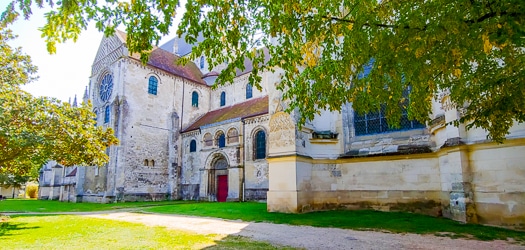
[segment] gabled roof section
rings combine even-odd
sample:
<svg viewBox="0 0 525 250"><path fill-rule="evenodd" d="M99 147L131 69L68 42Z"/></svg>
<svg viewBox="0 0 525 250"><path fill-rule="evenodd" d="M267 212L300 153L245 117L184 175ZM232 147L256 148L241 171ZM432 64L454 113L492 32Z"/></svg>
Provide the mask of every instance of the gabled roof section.
<svg viewBox="0 0 525 250"><path fill-rule="evenodd" d="M117 30L114 35L109 37L103 36L100 43L95 57L92 66L92 75L97 75L100 71L104 69L105 65L110 65L121 57L129 55L125 45L126 37L125 33Z"/></svg>
<svg viewBox="0 0 525 250"><path fill-rule="evenodd" d="M263 96L265 97L251 99L247 101L230 106L215 110L209 112L200 118L195 122L181 132L186 132L194 130L199 128L203 126L221 122L238 118L242 119L264 114L268 114L268 96Z"/></svg>
<svg viewBox="0 0 525 250"><path fill-rule="evenodd" d="M66 177L71 177L76 176L77 170L76 166L70 173L65 176Z"/></svg>
<svg viewBox="0 0 525 250"><path fill-rule="evenodd" d="M185 65L178 65L176 62L181 58L170 52L154 46L149 58L148 65L162 70L174 75L179 76L200 84L206 85L205 81L202 78L202 73L193 62L189 62ZM98 49L92 68L92 76L101 71L104 65L108 65L117 60L121 57L124 56L140 61L140 54L138 53L129 54L126 45L127 34L121 30L116 30L114 35L109 37L103 37Z"/></svg>
<svg viewBox="0 0 525 250"><path fill-rule="evenodd" d="M165 50L160 48L155 48L151 53L149 57L148 65L155 67L170 73L190 80L198 83L206 85L205 81L202 78L202 73L194 63L190 61L185 65L178 65L176 62L181 58ZM140 60L140 57L134 57L135 59Z"/></svg>

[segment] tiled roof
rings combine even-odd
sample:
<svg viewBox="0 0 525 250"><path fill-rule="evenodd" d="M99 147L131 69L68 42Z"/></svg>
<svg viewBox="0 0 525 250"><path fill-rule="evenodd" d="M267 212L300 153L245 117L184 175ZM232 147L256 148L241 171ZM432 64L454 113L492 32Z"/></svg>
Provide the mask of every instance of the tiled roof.
<svg viewBox="0 0 525 250"><path fill-rule="evenodd" d="M185 132L197 129L203 126L211 124L229 120L237 118L246 118L269 113L268 112L268 96L263 96L265 97L256 98L234 105L211 111L207 113L181 132Z"/></svg>
<svg viewBox="0 0 525 250"><path fill-rule="evenodd" d="M202 80L202 73L194 63L190 61L185 65L178 65L176 62L181 58L168 51L157 47L155 45L149 57L148 65L155 67L175 75L188 79L197 83L206 84L204 80ZM124 31L117 30L116 34L125 44L127 35ZM134 53L130 57L140 61L140 53Z"/></svg>
<svg viewBox="0 0 525 250"><path fill-rule="evenodd" d="M148 63L150 65L161 69L171 73L191 80L195 82L205 84L205 83L202 79L202 73L193 62L189 61L186 65L179 65L175 62L181 58L167 51L160 48L157 48L151 52Z"/></svg>

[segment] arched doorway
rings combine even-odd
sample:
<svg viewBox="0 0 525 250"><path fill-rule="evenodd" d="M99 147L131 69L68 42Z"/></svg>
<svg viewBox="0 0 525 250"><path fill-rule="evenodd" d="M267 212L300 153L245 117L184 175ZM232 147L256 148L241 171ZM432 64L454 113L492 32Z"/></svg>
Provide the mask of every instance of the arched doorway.
<svg viewBox="0 0 525 250"><path fill-rule="evenodd" d="M209 186L208 195L211 197L215 197L215 200L219 202L226 202L228 195L228 163L225 157L220 153L212 162L208 178L208 188Z"/></svg>

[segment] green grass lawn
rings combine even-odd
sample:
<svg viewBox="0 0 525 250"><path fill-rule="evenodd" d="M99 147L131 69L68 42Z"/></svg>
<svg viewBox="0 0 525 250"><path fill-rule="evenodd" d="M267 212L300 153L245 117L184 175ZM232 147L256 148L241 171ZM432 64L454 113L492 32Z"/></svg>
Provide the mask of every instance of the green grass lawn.
<svg viewBox="0 0 525 250"><path fill-rule="evenodd" d="M218 235L203 235L175 230L171 230L161 227L151 227L140 224L94 218L90 218L74 215L48 215L46 216L16 216L12 218L0 217L0 249L7 249L201 249L205 248L214 249L279 249L267 243L253 241L243 237Z"/></svg>
<svg viewBox="0 0 525 250"><path fill-rule="evenodd" d="M486 226L469 224L463 224L447 219L409 213L397 212L383 212L366 210L352 211L327 211L298 214L271 213L267 212L265 203L254 203L250 202L242 203L231 202L225 203L189 202L136 202L105 204L79 203L64 203L56 201L21 200L8 200L0 202L0 211L56 212L75 211L93 211L110 210L122 208L134 208L140 211L155 213L174 214L223 218L225 219L297 225L306 225L320 227L331 227L360 230L387 231L397 233L431 234L450 237L463 237L484 240L494 240L498 239L505 240L510 238L525 244L525 232Z"/></svg>
<svg viewBox="0 0 525 250"><path fill-rule="evenodd" d="M107 204L89 203L71 203L55 201L43 200L15 199L7 199L9 200L0 201L0 212L76 212L80 212L99 211L119 209L128 208L147 207L151 206L168 205L187 203L188 202L172 201L150 202L136 202L114 203Z"/></svg>

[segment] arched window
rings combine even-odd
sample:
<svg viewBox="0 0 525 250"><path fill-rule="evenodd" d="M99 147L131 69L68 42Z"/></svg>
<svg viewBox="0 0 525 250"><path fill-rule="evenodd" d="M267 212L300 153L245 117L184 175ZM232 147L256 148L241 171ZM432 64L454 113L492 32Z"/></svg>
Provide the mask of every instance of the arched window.
<svg viewBox="0 0 525 250"><path fill-rule="evenodd" d="M235 143L239 142L239 137L237 129L233 128L232 128L228 131L227 135L227 139L228 143Z"/></svg>
<svg viewBox="0 0 525 250"><path fill-rule="evenodd" d="M354 111L354 127L356 136L384 133L396 131L416 129L424 128L426 126L416 120L410 120L408 117L408 112L406 108L409 104L409 96L410 88L408 88L403 91L404 102L400 104L402 111L399 127L392 127L387 123L386 112L386 105L381 105L380 109L376 111L372 111L368 113L362 114Z"/></svg>
<svg viewBox="0 0 525 250"><path fill-rule="evenodd" d="M200 59L200 68L203 69L204 69L205 63L204 56L201 56Z"/></svg>
<svg viewBox="0 0 525 250"><path fill-rule="evenodd" d="M253 94L252 93L252 86L251 84L247 84L246 87L246 99L252 98Z"/></svg>
<svg viewBox="0 0 525 250"><path fill-rule="evenodd" d="M110 119L110 107L109 105L105 107L104 119L104 123L109 123Z"/></svg>
<svg viewBox="0 0 525 250"><path fill-rule="evenodd" d="M221 108L223 106L225 106L226 102L226 94L223 90L223 92L221 92L220 99L220 104Z"/></svg>
<svg viewBox="0 0 525 250"><path fill-rule="evenodd" d="M266 156L266 136L264 131L263 130L259 130L255 135L254 147L254 151L255 159L264 159Z"/></svg>
<svg viewBox="0 0 525 250"><path fill-rule="evenodd" d="M144 166L148 166L149 165L149 161L146 159L145 159L143 164Z"/></svg>
<svg viewBox="0 0 525 250"><path fill-rule="evenodd" d="M154 167L155 166L155 162L153 159L149 161L149 166Z"/></svg>
<svg viewBox="0 0 525 250"><path fill-rule="evenodd" d="M223 132L219 132L216 137L218 147L221 148L225 147L226 141L225 136Z"/></svg>
<svg viewBox="0 0 525 250"><path fill-rule="evenodd" d="M192 94L192 106L194 107L198 107L198 104L199 100L198 102L199 97L198 93L195 91L193 91Z"/></svg>
<svg viewBox="0 0 525 250"><path fill-rule="evenodd" d="M148 93L150 94L157 95L158 79L156 77L152 76L149 77L148 89Z"/></svg>
<svg viewBox="0 0 525 250"><path fill-rule="evenodd" d="M210 133L206 133L203 138L204 144L206 146L213 146L213 139L211 134Z"/></svg>
<svg viewBox="0 0 525 250"><path fill-rule="evenodd" d="M191 140L190 143L190 152L196 152L196 146L197 148L196 144L196 140Z"/></svg>

